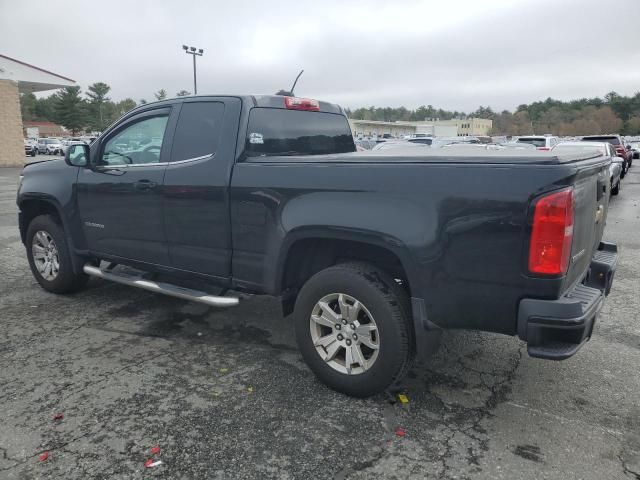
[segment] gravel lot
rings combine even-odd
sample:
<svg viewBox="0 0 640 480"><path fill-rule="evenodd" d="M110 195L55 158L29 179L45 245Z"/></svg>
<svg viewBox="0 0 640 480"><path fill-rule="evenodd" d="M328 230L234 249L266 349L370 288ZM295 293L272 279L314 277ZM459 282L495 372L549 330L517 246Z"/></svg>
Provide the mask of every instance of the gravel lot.
<svg viewBox="0 0 640 480"><path fill-rule="evenodd" d="M628 479L640 479L640 223L640 163L625 180L620 196L612 199L605 239L619 243L621 254L617 277L591 341L574 358L558 363L528 358L525 347L516 338L460 331L445 333L441 350L424 366L415 367L403 387L410 403L394 402L391 395L358 400L332 392L318 382L303 363L295 347L290 320L281 318L279 303L274 298L250 297L234 310L219 310L93 279L88 290L72 296L56 296L43 291L31 276L18 232L15 199L18 169L0 169L0 321L0 479L181 478L304 479L321 478ZM159 445L162 465L144 470L151 446ZM406 429L404 438L394 434L397 427ZM44 450L50 453L45 462L38 459ZM65 418L52 420L61 411Z"/></svg>

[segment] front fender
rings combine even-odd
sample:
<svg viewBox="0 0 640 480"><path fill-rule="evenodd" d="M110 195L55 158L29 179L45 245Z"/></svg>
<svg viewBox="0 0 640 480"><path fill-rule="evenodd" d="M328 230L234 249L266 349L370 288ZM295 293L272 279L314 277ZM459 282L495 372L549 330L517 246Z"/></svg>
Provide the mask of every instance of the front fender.
<svg viewBox="0 0 640 480"><path fill-rule="evenodd" d="M17 195L17 204L22 212L27 202L42 202L54 208L62 223L71 246L75 249L85 249L84 233L81 226L80 217L77 204L75 187L79 168L69 166L61 160L52 160L26 166L23 170L23 179ZM26 228L21 219L21 236Z"/></svg>

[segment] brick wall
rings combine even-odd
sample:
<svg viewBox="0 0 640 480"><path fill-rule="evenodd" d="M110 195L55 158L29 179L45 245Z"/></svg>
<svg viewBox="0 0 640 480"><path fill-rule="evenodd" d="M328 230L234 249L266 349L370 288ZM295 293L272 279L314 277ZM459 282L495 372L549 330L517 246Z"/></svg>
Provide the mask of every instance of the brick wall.
<svg viewBox="0 0 640 480"><path fill-rule="evenodd" d="M5 166L20 166L24 165L25 161L21 113L20 108L18 87L16 83L9 80L0 80L0 167Z"/></svg>

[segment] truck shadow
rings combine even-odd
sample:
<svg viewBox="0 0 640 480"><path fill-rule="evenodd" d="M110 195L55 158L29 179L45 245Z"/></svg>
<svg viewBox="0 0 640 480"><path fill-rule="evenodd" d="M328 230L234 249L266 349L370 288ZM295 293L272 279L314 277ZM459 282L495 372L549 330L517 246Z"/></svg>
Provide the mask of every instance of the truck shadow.
<svg viewBox="0 0 640 480"><path fill-rule="evenodd" d="M304 365L297 349L291 317L282 317L279 300L275 298L255 296L243 299L238 307L227 309L220 309L98 281L83 295L113 299L113 304L93 327L145 336L215 345L233 346L237 349L249 349L256 345L268 346L277 355L279 351L288 351ZM408 392L416 399L437 396L443 404L460 405L471 408L496 405L506 394L508 387L522 356L523 345L517 338L494 334L468 331L448 331L443 334L439 349L422 364L415 364L403 382L391 388L391 394L398 391ZM117 300L127 298L126 304Z"/></svg>

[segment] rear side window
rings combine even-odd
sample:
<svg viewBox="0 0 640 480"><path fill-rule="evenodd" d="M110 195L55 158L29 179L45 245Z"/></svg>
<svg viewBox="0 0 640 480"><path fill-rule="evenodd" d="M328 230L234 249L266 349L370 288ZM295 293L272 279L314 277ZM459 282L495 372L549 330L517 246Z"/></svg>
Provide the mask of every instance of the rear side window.
<svg viewBox="0 0 640 480"><path fill-rule="evenodd" d="M218 146L225 106L223 102L188 102L183 104L174 136L171 159L172 162L191 159L214 154Z"/></svg>
<svg viewBox="0 0 640 480"><path fill-rule="evenodd" d="M516 141L519 143L526 143L531 144L537 147L545 147L546 145L546 139L544 138L520 138Z"/></svg>
<svg viewBox="0 0 640 480"><path fill-rule="evenodd" d="M267 108L253 108L250 113L246 143L246 152L248 156L316 155L324 154L354 152L356 149L347 119L342 115L327 113Z"/></svg>

